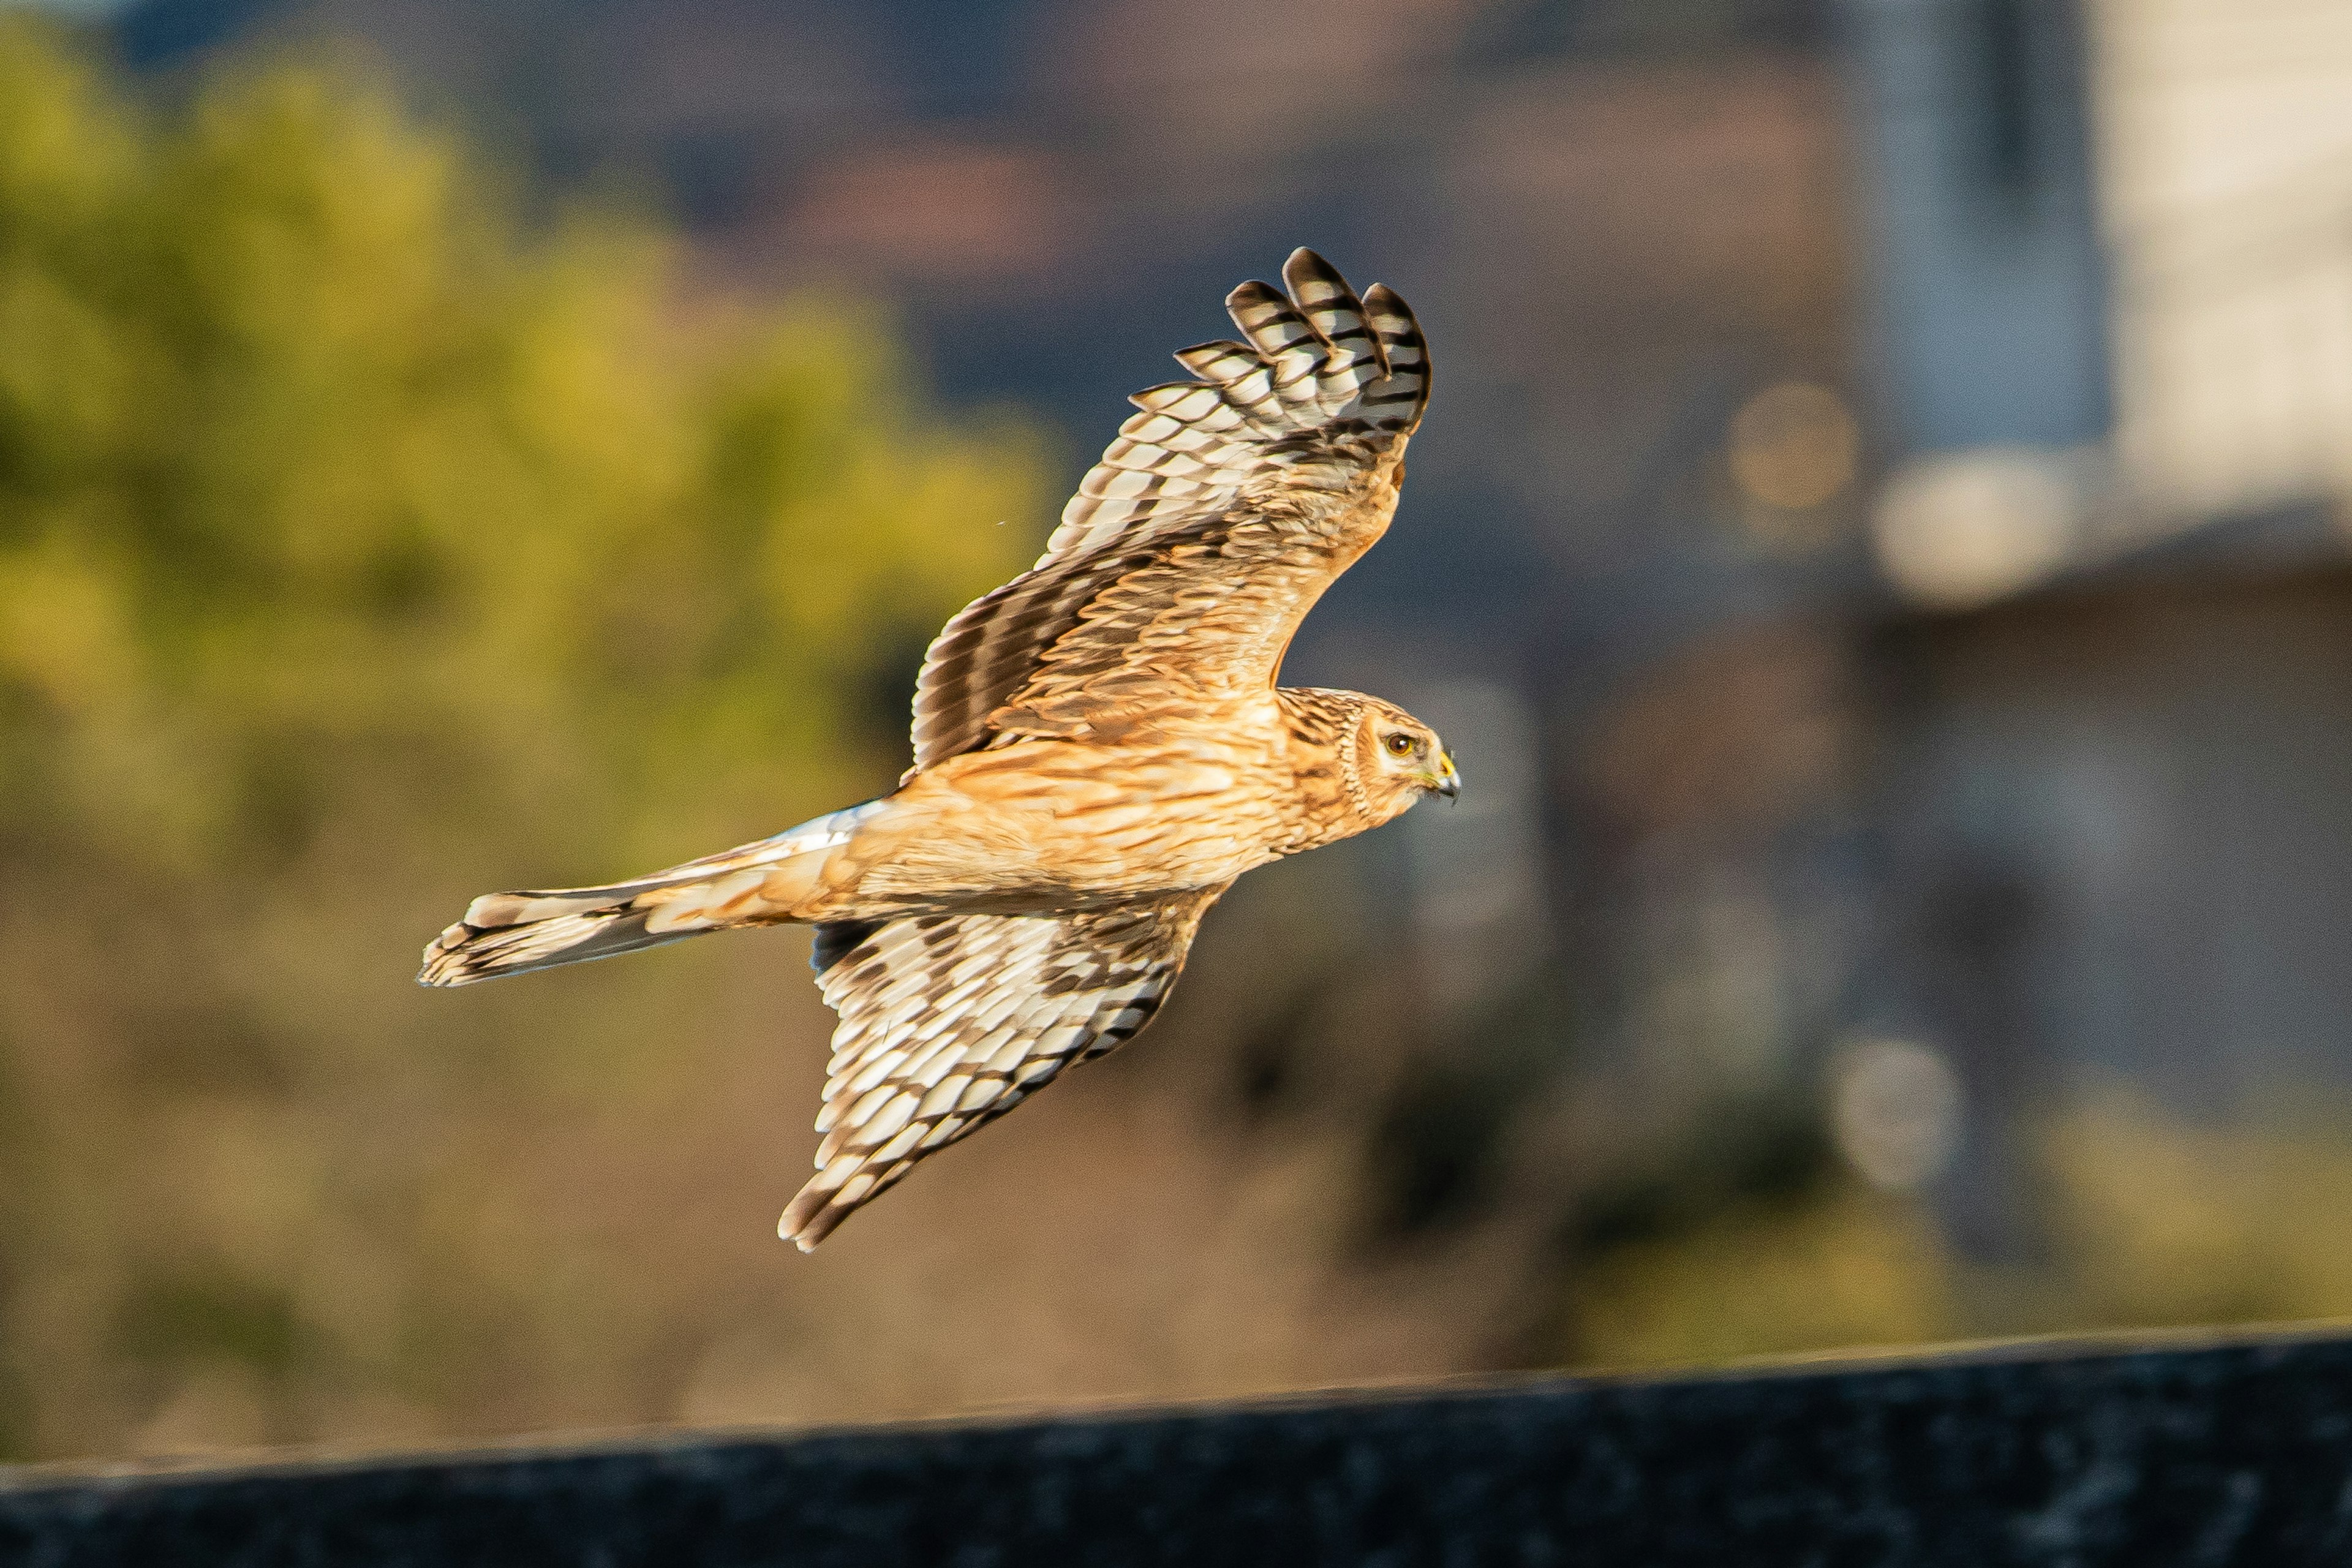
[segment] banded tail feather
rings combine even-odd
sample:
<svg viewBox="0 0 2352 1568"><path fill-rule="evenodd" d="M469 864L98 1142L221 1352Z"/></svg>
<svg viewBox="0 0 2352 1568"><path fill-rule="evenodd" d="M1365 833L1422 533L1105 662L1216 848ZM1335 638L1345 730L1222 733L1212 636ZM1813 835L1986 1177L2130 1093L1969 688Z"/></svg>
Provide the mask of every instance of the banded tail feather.
<svg viewBox="0 0 2352 1568"><path fill-rule="evenodd" d="M880 803L869 803L814 819L772 837L688 862L649 877L598 888L501 892L482 896L425 948L418 983L433 986L451 986L637 951L718 930L791 920L793 908L811 890L831 853L848 842Z"/></svg>

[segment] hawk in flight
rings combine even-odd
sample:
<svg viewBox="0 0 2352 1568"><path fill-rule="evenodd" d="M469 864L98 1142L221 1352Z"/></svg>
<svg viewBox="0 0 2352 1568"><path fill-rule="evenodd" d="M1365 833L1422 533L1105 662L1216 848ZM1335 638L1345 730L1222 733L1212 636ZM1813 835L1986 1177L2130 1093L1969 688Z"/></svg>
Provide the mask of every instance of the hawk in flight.
<svg viewBox="0 0 2352 1568"><path fill-rule="evenodd" d="M1151 387L1073 497L1034 567L958 613L929 649L914 694L913 764L891 793L757 842L615 886L481 896L425 950L421 984L449 985L609 955L733 927L809 922L820 991L839 1016L818 1128L817 1172L783 1213L779 1233L806 1251L922 1158L1010 1110L1071 1064L1102 1055L1141 1030L1173 985L1204 910L1245 870L1387 823L1426 795L1456 795L1460 775L1434 732L1393 705L1356 692L1276 686L1286 647L1318 595L1388 528L1429 385L1424 340L1405 301L1381 285L1359 295L1323 258L1302 247L1284 266L1286 291L1248 281L1226 300L1241 340L1211 342L1175 355L1195 379Z"/></svg>

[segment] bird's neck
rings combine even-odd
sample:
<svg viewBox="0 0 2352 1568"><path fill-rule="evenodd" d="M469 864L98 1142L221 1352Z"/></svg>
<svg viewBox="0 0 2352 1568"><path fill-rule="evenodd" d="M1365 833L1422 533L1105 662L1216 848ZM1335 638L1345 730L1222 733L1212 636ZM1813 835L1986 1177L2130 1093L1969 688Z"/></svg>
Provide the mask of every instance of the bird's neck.
<svg viewBox="0 0 2352 1568"><path fill-rule="evenodd" d="M1281 712L1293 783L1286 815L1290 834L1279 853L1293 854L1349 837L1369 826L1370 808L1363 797L1353 754L1362 700L1357 694L1321 689L1277 689L1275 695Z"/></svg>

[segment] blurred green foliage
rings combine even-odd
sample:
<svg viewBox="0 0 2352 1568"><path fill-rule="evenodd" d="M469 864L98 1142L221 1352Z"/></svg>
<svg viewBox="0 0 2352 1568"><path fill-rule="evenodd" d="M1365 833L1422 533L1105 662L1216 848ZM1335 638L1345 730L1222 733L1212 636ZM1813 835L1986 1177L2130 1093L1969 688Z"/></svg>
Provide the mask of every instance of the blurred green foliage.
<svg viewBox="0 0 2352 1568"><path fill-rule="evenodd" d="M1016 557L1000 521L1041 514L1034 449L1000 429L963 434L921 421L893 347L871 319L841 310L688 310L670 248L648 230L581 221L543 240L521 234L501 183L449 138L417 130L362 83L285 68L219 88L163 124L146 120L90 66L16 23L0 43L0 680L5 680L5 826L15 845L111 846L141 864L214 870L299 854L319 826L321 775L431 762L453 807L498 810L486 791L583 807L577 769L614 782L593 827L626 831L681 746L697 756L702 795L748 783L764 803L786 758L839 788L843 746L873 745L872 673Z"/></svg>
<svg viewBox="0 0 2352 1568"><path fill-rule="evenodd" d="M1041 440L1012 418L947 422L924 409L905 359L876 314L845 302L730 303L685 284L682 254L653 224L586 214L526 226L514 184L453 138L414 123L361 71L294 62L213 82L168 112L150 108L63 33L0 13L0 1455L110 1447L187 1367L231 1363L273 1387L367 1336L463 1339L502 1303L435 1307L390 1281L365 1331L323 1332L284 1247L381 1208L397 1236L348 1261L423 1246L401 1211L428 1202L436 1072L468 1094L500 1074L500 1036L476 1009L428 1013L403 995L417 947L476 890L528 881L605 879L767 832L884 785L903 762L904 679L923 640L953 608L1015 570L1046 513ZM630 1049L625 1009L582 1046L588 1073Z"/></svg>
<svg viewBox="0 0 2352 1568"><path fill-rule="evenodd" d="M2035 1142L2047 1256L2032 1264L1984 1265L1955 1253L1926 1208L1906 1197L1873 1192L1849 1177L1829 1177L1774 1202L1731 1206L1675 1234L1615 1248L1591 1260L1573 1285L1572 1359L1590 1365L1640 1366L1974 1338L2352 1319L2352 1264L2336 1219L2352 1201L2352 1139L2340 1109L2310 1102L2227 1124L2192 1126L2120 1085L2090 1086L2046 1116Z"/></svg>

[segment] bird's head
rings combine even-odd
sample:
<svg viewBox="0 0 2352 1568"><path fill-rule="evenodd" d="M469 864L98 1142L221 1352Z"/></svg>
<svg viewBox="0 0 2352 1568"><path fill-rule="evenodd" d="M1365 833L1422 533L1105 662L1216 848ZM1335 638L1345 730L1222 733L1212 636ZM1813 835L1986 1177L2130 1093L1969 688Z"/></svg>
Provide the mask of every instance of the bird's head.
<svg viewBox="0 0 2352 1568"><path fill-rule="evenodd" d="M1392 819L1425 795L1435 795L1454 801L1461 791L1461 776L1435 731L1402 710L1380 700L1366 698L1355 739L1355 777L1364 805L1381 821Z"/></svg>

